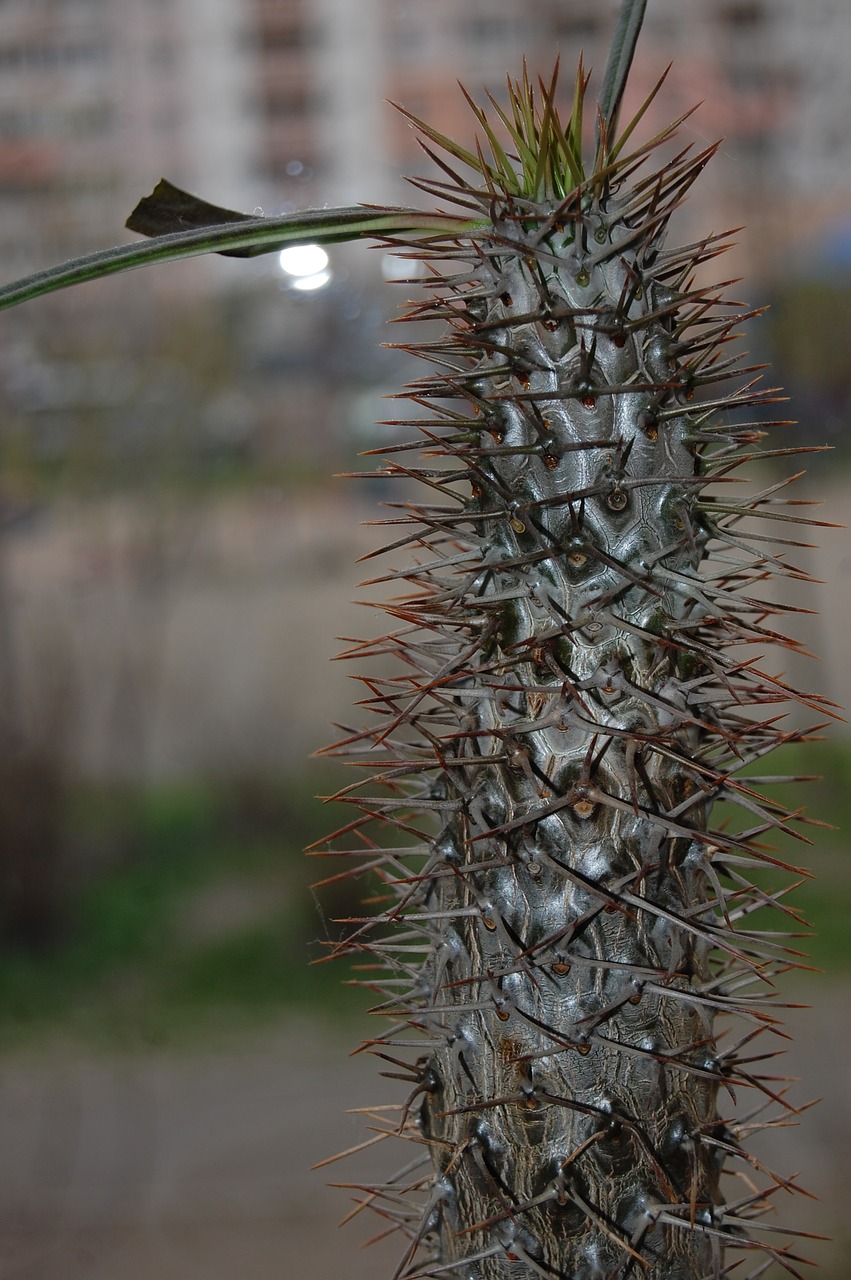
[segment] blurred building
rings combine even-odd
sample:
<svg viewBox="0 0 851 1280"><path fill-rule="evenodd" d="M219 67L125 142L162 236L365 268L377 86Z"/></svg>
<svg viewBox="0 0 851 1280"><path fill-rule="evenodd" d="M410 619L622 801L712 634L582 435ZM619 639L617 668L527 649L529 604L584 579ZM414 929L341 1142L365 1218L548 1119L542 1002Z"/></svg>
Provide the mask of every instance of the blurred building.
<svg viewBox="0 0 851 1280"><path fill-rule="evenodd" d="M104 0L7 0L0 9L0 270L7 279L39 265L116 242L128 209L162 172L185 172L188 182L202 181L217 199L236 199L249 187L254 165L255 131L248 106L251 64L245 37L244 6L225 0L134 0L133 4Z"/></svg>
<svg viewBox="0 0 851 1280"><path fill-rule="evenodd" d="M851 135L844 122L851 89L851 7L844 0L722 0L650 0L625 108L635 110L668 64L672 64L667 82L648 120L655 130L700 102L700 109L684 126L681 137L696 148L723 138L720 156L702 180L700 202L685 215L696 235L745 222L751 230L742 270L770 275L774 257L851 201ZM358 37L347 0L316 0L316 12L325 16L326 41L316 48L317 67L329 56L335 68L334 92L325 97L328 113L318 121L317 135L334 162L327 166L329 181L344 175L346 197L411 199L395 175L429 170L405 118L387 109L376 115L376 103L384 97L401 104L451 137L471 137L473 121L456 84L460 79L480 101L484 88L503 99L506 73L518 76L525 57L532 75L549 76L556 53L561 55L563 81L569 91L580 50L599 85L609 36L619 4L614 0L533 0L521 7L511 0L359 0L357 15L366 15ZM357 42L369 40L368 54ZM323 198L335 199L330 186Z"/></svg>
<svg viewBox="0 0 851 1280"><path fill-rule="evenodd" d="M385 103L396 100L449 133L471 134L471 121L455 82L461 78L477 96L484 86L501 96L506 71L518 74L524 55L532 72L546 75L560 50L564 77L570 81L580 48L599 76L617 3L611 0L463 0L172 0L6 0L0 9L0 272L7 277L44 262L113 242L130 206L162 174L219 202L272 212L305 204L411 199L397 175L426 168L408 124ZM816 194L819 208L845 196L851 183L851 140L843 119L851 85L851 8L841 0L706 0L650 0L632 99L674 60L659 119L703 97L705 105L691 126L697 141L725 136L725 181L759 219L766 191Z"/></svg>
<svg viewBox="0 0 851 1280"><path fill-rule="evenodd" d="M568 101L580 51L598 87L619 0L398 0L6 0L0 7L0 280L133 237L122 228L127 214L161 175L221 205L273 214L299 208L361 202L432 203L399 176L435 173L408 119L388 103L398 103L448 135L471 141L476 125L457 84L460 79L479 102L486 91L504 101L506 73L548 77L559 54L564 97ZM140 439L174 430L152 393L166 384L160 364L177 356L184 385L196 352L218 340L226 358L189 376L200 388L167 399L190 435L193 397L213 395L200 381L233 385L235 363L243 373L242 399L259 413L263 426L224 425L226 439L302 440L306 454L331 435L352 436L346 413L370 423L378 413L370 388L382 377L375 355L384 317L397 301L381 288L380 255L341 245L334 250L334 288L281 305L275 259L200 258L177 269L139 273L121 293L122 325L98 311L97 297L117 297L110 284L70 292L0 321L0 381L14 410L42 412L44 448L62 456L67 440L80 438L79 413L111 414L122 439L135 412ZM720 154L700 180L699 196L679 213L675 235L686 242L743 225L749 229L720 273L749 279L756 300L779 263L800 267L821 228L851 218L851 137L843 118L851 87L851 5L839 0L650 0L624 113L636 109L670 62L669 77L643 128L645 137L702 100L701 109L683 124L679 144L699 149L723 137ZM155 299L165 291L182 305L212 292L229 300L196 316L158 311ZM98 344L107 362L82 379L73 364ZM215 424L231 400L215 385ZM53 302L76 316L74 325L54 321ZM278 426L284 388L292 422ZM338 407L317 405L320 384Z"/></svg>

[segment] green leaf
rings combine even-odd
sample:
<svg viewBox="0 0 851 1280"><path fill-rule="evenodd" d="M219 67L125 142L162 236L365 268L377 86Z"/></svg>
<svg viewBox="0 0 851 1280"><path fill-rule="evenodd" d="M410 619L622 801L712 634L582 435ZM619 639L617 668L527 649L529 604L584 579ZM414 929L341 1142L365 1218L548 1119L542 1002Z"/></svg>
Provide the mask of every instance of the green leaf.
<svg viewBox="0 0 851 1280"><path fill-rule="evenodd" d="M621 104L646 10L647 0L623 0L609 52L599 100L600 114L603 130L598 122L597 138L598 164L601 159L601 134L610 139L614 136Z"/></svg>
<svg viewBox="0 0 851 1280"><path fill-rule="evenodd" d="M344 242L358 239L441 238L470 235L490 225L487 219L466 219L450 214L384 206L363 206L314 210L265 218L222 210L162 182L131 216L134 229L180 227L143 242L117 246L89 254L0 287L0 310L39 296L80 283L155 263L162 263L211 252L241 256L273 252L291 244ZM212 214L224 216L226 221L211 223Z"/></svg>

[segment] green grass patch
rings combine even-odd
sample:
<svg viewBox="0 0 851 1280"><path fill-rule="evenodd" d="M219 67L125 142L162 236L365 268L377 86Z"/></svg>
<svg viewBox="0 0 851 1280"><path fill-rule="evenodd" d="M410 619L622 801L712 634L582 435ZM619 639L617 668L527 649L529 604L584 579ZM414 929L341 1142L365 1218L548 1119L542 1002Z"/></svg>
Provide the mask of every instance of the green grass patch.
<svg viewBox="0 0 851 1280"><path fill-rule="evenodd" d="M851 828L851 742L814 742L779 749L764 761L739 775L807 777L811 781L770 783L757 788L770 798L803 816L793 826L801 840L778 831L761 837L766 852L802 872L803 883L782 901L805 921L801 925L773 910L757 911L747 919L749 929L800 931L802 937L790 940L790 946L802 953L802 961L835 976L851 976L851 861L846 850L844 833ZM722 825L726 817L733 831L749 825L751 818L723 804L713 812L713 825ZM773 891L799 877L793 872L773 868L759 875L760 886Z"/></svg>
<svg viewBox="0 0 851 1280"><path fill-rule="evenodd" d="M350 1000L340 984L347 976L344 965L311 965L323 954L322 937L333 936L334 926L319 913L309 885L319 870L303 856L303 846L334 822L314 796L316 779L302 776L279 787L244 780L212 787L155 788L147 791L87 788L71 798L65 832L66 885L60 923L55 936L33 948L6 940L0 955L0 1043L7 1045L53 1035L80 1035L109 1043L175 1042L231 1020L235 1026L280 1017L295 1008L338 1019L364 1003ZM353 914L354 890L351 904L339 904L338 914Z"/></svg>

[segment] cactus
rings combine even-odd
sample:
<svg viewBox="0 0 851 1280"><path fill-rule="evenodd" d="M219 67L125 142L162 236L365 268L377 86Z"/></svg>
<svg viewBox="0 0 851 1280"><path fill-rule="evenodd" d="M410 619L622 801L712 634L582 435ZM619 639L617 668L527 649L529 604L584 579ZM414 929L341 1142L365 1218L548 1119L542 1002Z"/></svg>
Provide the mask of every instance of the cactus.
<svg viewBox="0 0 851 1280"><path fill-rule="evenodd" d="M775 1264L800 1277L795 1234L764 1220L778 1194L799 1188L763 1167L746 1140L796 1112L772 1060L781 1047L774 979L797 963L798 918L785 902L791 868L771 848L778 832L803 838L760 762L777 746L809 735L781 718L794 707L829 713L822 699L792 691L759 654L768 647L795 648L773 621L788 610L765 594L769 578L806 579L790 560L803 516L786 510L785 481L733 496L740 466L793 451L761 444L770 426L750 414L778 399L731 345L749 312L703 278L727 237L669 247L667 223L715 150L667 152L680 122L638 145L639 126L660 84L623 130L617 119L645 0L625 0L599 101L594 154L584 159L587 77L580 62L568 114L559 116L559 79L509 81L507 105L473 106L480 137L471 151L416 122L442 177L417 184L462 212L348 208L262 220L215 208L163 182L127 223L153 240L85 258L0 290L0 307L115 270L200 252L263 253L293 241L374 237L428 266L427 294L403 318L442 324L442 334L406 344L431 370L405 390L413 439L383 449L379 475L404 481L387 553L408 559L372 581L398 583L387 635L355 644L347 656L387 661L386 676L362 675L368 721L327 750L366 772L336 798L354 807L352 820L314 852L343 854L378 879L375 914L354 920L335 953L355 957L390 1027L365 1045L411 1090L399 1113L374 1111L375 1140L399 1136L413 1146L407 1165L383 1186L362 1186L359 1200L406 1240L397 1276L462 1280L718 1280L730 1274L754 1280ZM785 918L779 931L763 918L766 906Z"/></svg>
<svg viewBox="0 0 851 1280"><path fill-rule="evenodd" d="M782 934L753 927L753 911L770 903L792 917L762 871L782 867L761 838L793 829L794 817L762 791L777 778L740 775L779 744L804 735L783 728L777 704L809 703L753 658L750 644L792 644L770 628L782 608L762 597L770 575L804 577L785 557L790 538L752 530L752 517L792 521L777 483L737 501L726 486L765 433L745 412L776 399L728 347L745 315L714 286L695 282L696 270L723 250L724 238L668 248L667 221L714 151L681 152L655 172L644 164L675 128L630 151L637 118L618 136L601 127L592 163L581 161L586 77L580 64L569 119L558 118L558 82L509 82L508 108L473 106L482 139L472 152L415 122L445 176L425 189L488 218L489 226L464 243L449 235L407 249L431 267L427 299L403 318L441 322L444 335L408 345L432 370L406 389L413 440L379 451L393 459L376 474L418 482L425 491L397 504L389 552L409 551L412 562L373 581L399 582L408 593L383 605L393 629L344 655L388 659L386 678L363 675L369 723L329 749L370 773L338 796L357 810L332 845L381 877L380 911L354 926L337 951L360 958L391 1027L366 1045L412 1085L398 1131L414 1145L410 1165L384 1186L364 1188L365 1200L411 1240L398 1275L494 1280L710 1279L728 1275L730 1251L755 1250L754 1278L774 1258L798 1276L792 1251L767 1239L761 1218L786 1179L764 1173L742 1140L792 1107L762 1064L775 1023L773 978L793 962ZM714 823L716 805L741 812L741 822ZM729 1095L741 1098L742 1116L728 1115ZM725 1189L722 1174L745 1175Z"/></svg>

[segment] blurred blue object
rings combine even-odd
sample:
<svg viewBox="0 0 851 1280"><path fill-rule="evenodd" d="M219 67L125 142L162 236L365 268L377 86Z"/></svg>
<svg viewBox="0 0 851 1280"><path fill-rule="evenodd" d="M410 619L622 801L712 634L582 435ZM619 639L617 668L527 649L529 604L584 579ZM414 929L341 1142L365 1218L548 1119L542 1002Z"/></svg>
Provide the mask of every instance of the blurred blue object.
<svg viewBox="0 0 851 1280"><path fill-rule="evenodd" d="M838 285L846 283L844 276L851 276L851 216L833 221L826 227L818 248L809 264L809 273L821 277L833 277L838 273L841 278L835 281Z"/></svg>

